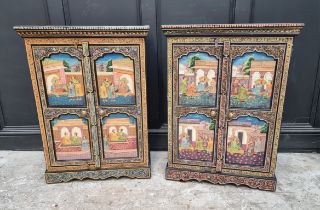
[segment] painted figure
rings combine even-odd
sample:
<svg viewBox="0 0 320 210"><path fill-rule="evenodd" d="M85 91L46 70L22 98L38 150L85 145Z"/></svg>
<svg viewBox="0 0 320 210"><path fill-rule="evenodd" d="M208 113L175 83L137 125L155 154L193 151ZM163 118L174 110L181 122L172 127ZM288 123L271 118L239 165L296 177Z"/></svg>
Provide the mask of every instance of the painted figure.
<svg viewBox="0 0 320 210"><path fill-rule="evenodd" d="M246 101L248 97L248 91L246 87L242 84L239 89L237 97L239 101Z"/></svg>
<svg viewBox="0 0 320 210"><path fill-rule="evenodd" d="M201 92L205 91L205 78L203 77L201 77L199 82L198 83L197 88L197 92Z"/></svg>
<svg viewBox="0 0 320 210"><path fill-rule="evenodd" d="M109 86L109 82L106 78L105 80L100 86L100 97L105 98L107 98L109 94L108 93Z"/></svg>
<svg viewBox="0 0 320 210"><path fill-rule="evenodd" d="M109 132L109 137L110 141L117 141L118 140L118 136L114 128L110 134Z"/></svg>
<svg viewBox="0 0 320 210"><path fill-rule="evenodd" d="M71 80L68 85L68 96L71 97L75 97L76 95L75 85Z"/></svg>
<svg viewBox="0 0 320 210"><path fill-rule="evenodd" d="M187 94L185 95L190 96L194 96L196 91L195 88L196 90L195 83L193 82L188 86L187 90Z"/></svg>
<svg viewBox="0 0 320 210"><path fill-rule="evenodd" d="M120 80L119 91L118 90L119 94L125 95L129 93L130 91L128 84L128 80L125 78L124 78Z"/></svg>
<svg viewBox="0 0 320 210"><path fill-rule="evenodd" d="M109 86L108 87L108 94L107 98L108 98L112 99L116 97L115 94L115 88L112 82L111 82Z"/></svg>
<svg viewBox="0 0 320 210"><path fill-rule="evenodd" d="M232 92L234 95L238 95L238 91L240 87L239 80L235 79L233 83L232 84Z"/></svg>
<svg viewBox="0 0 320 210"><path fill-rule="evenodd" d="M81 147L82 145L82 150L88 150L89 148L89 140L84 136L83 135L82 143Z"/></svg>
<svg viewBox="0 0 320 210"><path fill-rule="evenodd" d="M230 150L237 151L240 149L240 143L238 138L237 137L233 137L231 141Z"/></svg>
<svg viewBox="0 0 320 210"><path fill-rule="evenodd" d="M183 77L183 78L180 84L180 93L182 94L186 94L187 93L187 89L188 81L186 77Z"/></svg>
<svg viewBox="0 0 320 210"><path fill-rule="evenodd" d="M214 94L216 93L216 81L213 79L212 79L209 84L209 93Z"/></svg>
<svg viewBox="0 0 320 210"><path fill-rule="evenodd" d="M190 144L186 134L183 134L181 139L181 143L180 147L185 148L189 148L190 146Z"/></svg>
<svg viewBox="0 0 320 210"><path fill-rule="evenodd" d="M62 145L70 145L71 143L70 137L68 136L66 132L64 132L64 135L62 141Z"/></svg>

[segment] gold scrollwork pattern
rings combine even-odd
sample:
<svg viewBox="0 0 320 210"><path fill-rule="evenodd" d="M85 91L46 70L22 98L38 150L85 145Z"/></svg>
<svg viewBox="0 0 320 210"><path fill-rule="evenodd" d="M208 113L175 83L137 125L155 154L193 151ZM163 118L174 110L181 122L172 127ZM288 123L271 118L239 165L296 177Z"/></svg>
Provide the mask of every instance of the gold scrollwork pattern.
<svg viewBox="0 0 320 210"><path fill-rule="evenodd" d="M183 170L177 169L173 169L167 168L166 171L166 179L173 180L184 181L195 180L199 182L204 181L206 181L215 184L234 184L237 186L244 185L249 187L252 188L269 191L275 191L276 189L276 178L266 179L255 177L249 177L232 175L216 173L216 174L212 173L200 172Z"/></svg>
<svg viewBox="0 0 320 210"><path fill-rule="evenodd" d="M64 172L55 173L53 172L46 172L45 177L45 179L48 184L55 183L68 182L72 180L81 180L89 178L90 179L101 180L99 179L116 178L124 177L133 178L150 178L151 176L151 172L150 168L136 168L132 169L121 169L111 170L113 169L108 170L86 171Z"/></svg>
<svg viewBox="0 0 320 210"><path fill-rule="evenodd" d="M148 150L147 117L145 77L145 38L149 28L145 26L137 27L16 27L18 34L24 37L28 61L37 108L38 116L41 132L47 171L46 174L56 173L54 176L68 176L66 182L70 180L69 172L81 172L84 176L77 174L74 179L93 178L91 174L96 174L101 179L118 176L99 174L91 170L107 171L114 169L113 175L117 170L123 170L123 176L127 176L133 178L150 178L149 157ZM126 44L132 48L138 49L136 53L137 61L141 75L137 81L141 87L140 109L136 111L136 107L131 108L125 107L113 107L119 110L110 109L109 112L116 112L120 110L138 118L140 114L141 119L139 129L141 129L141 137L144 137L139 146L142 153L140 162L123 162L107 164L108 170L104 167L99 168L99 163L96 162L101 156L99 148L90 142L91 156L93 160L87 161L66 161L63 163L58 163L53 160L54 154L52 138L52 133L49 127L50 120L60 115L67 114L74 114L88 121L89 126L98 126L99 124L90 121L99 121L91 116L98 111L92 108L96 104L90 105L88 93L95 93L93 69L91 69L91 54L90 50L92 46L122 46ZM86 104L82 107L48 107L46 103L44 81L41 74L41 59L56 53L64 53L77 58L81 61L82 72L84 79L84 90L86 97ZM134 170L141 168L147 173L136 176ZM90 134L90 140L95 137L93 130ZM97 151L93 155L93 150ZM94 156L99 157L94 159ZM99 149L92 149L94 147ZM91 74L93 78L90 78Z"/></svg>
<svg viewBox="0 0 320 210"><path fill-rule="evenodd" d="M301 28L279 29L262 28L249 30L245 29L238 30L234 33L234 29L223 30L211 29L206 30L195 28L182 30L177 26L179 30L165 29L167 37L168 79L168 167L175 171L171 173L171 179L178 180L186 180L193 179L190 174L202 172L208 172L202 176L201 180L205 181L210 181L210 176L219 177L223 175L229 176L231 181L225 183L242 183L249 186L255 182L254 188L262 189L266 189L274 191L276 183L274 171L275 171L277 150L280 130L286 83L292 47L293 34L298 33ZM227 79L226 88L223 88L223 84L220 85L220 108L225 106L225 109L219 110L212 109L211 111L218 112L217 117L219 121L219 126L217 135L219 139L223 140L221 146L217 146L217 155L222 154L222 162L220 163L216 158L216 167L204 167L191 165L184 165L175 162L177 148L175 146L177 129L176 118L189 113L210 113L202 107L197 107L183 108L177 104L177 85L175 85L176 80L177 65L176 61L180 56L179 51L175 50L176 46L192 45L197 47L197 44L214 46L226 42L230 42L230 46L225 46L225 49L230 48L229 53L220 53L220 60L222 67L220 78L222 79L224 72L226 78L230 78L232 74L231 69L232 61L235 57L240 56L247 52L261 52L273 57L276 61L275 77L273 87L272 103L269 110L257 110L229 108L229 102L230 80ZM240 116L251 116L256 117L267 122L269 127L267 137L265 160L264 166L256 166L252 167L245 165L233 165L224 163L226 136L224 132L227 127L223 125ZM220 32L227 34L256 34L260 36L223 36ZM268 36L271 34L275 35L278 34L288 34L288 36ZM210 174L217 172L219 168L221 164L221 174ZM223 57L229 58L228 62L223 63ZM207 36L196 36L197 33L203 35L208 32ZM268 182L269 187L261 186ZM170 173L167 170L167 179ZM225 104L223 98L225 93ZM215 36L210 36L210 34L215 34ZM186 176L186 178L181 178L181 176ZM225 69L229 71L222 71Z"/></svg>

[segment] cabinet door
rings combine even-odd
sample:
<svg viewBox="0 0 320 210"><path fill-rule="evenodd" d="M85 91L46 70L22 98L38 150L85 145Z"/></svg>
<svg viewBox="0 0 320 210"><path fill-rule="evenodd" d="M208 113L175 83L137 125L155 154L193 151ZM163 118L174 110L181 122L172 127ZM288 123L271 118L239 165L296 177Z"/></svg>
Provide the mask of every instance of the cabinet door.
<svg viewBox="0 0 320 210"><path fill-rule="evenodd" d="M146 93L145 66L144 55L145 51L144 44L144 39L111 39L104 39L106 44L90 45L91 64L94 76L95 95L98 118L98 125L101 159L101 167L105 168L143 166L148 166L148 152L146 110ZM118 43L112 45L109 43Z"/></svg>
<svg viewBox="0 0 320 210"><path fill-rule="evenodd" d="M60 166L62 171L66 166L78 166L77 169L82 168L86 169L91 165L95 164L92 138L92 119L90 119L88 106L92 102L92 98L88 97L86 84L87 76L84 70L84 58L82 45L69 44L51 45L32 45L32 49L37 81L44 120L44 132L47 139L45 147L48 148L49 167L56 167L55 170L58 170Z"/></svg>
<svg viewBox="0 0 320 210"><path fill-rule="evenodd" d="M169 167L192 169L199 169L214 170L215 165L217 130L217 121L219 116L218 107L219 105L221 68L222 64L222 53L223 45L220 43L212 43L206 38L198 38L196 43L194 38L169 38L168 41L168 74L169 80L168 85L169 141Z"/></svg>
<svg viewBox="0 0 320 210"><path fill-rule="evenodd" d="M223 153L224 158L223 167L226 171L240 172L238 170L244 171L248 174L250 171L269 172L273 150L278 148L273 143L275 133L277 112L279 100L282 75L285 57L286 47L286 43L254 43L251 39L251 44L231 44L230 55L228 86L228 94L226 110L226 128L224 136L224 148Z"/></svg>

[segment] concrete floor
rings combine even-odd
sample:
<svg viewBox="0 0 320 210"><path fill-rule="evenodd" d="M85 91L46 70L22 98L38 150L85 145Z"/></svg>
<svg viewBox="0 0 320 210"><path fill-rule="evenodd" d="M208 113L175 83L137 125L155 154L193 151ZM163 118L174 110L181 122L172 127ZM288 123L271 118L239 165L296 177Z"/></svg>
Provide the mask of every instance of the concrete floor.
<svg viewBox="0 0 320 210"><path fill-rule="evenodd" d="M112 179L101 181L76 181L60 184L45 185L43 174L45 167L42 152L30 152L0 151L0 209L120 209L282 209L320 209L320 154L279 154L277 171L278 185L276 192L268 192L250 189L246 187L224 186L213 185L208 183L168 181L164 179L164 171L166 163L167 152L151 152L152 166L152 178L148 180L135 180L124 178L118 180Z"/></svg>

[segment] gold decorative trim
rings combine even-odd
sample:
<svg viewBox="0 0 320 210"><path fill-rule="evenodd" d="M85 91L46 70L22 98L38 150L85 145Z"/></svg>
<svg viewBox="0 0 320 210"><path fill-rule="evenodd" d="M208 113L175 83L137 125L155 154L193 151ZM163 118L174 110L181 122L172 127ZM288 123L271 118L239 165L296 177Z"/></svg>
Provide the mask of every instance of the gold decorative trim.
<svg viewBox="0 0 320 210"><path fill-rule="evenodd" d="M46 129L47 120L53 117L57 114L72 113L90 120L94 120L88 108L88 96L86 107L78 108L55 108L47 107L46 103L42 104L41 100L43 99L41 95L46 93L38 89L44 84L38 81L37 76L36 63L33 51L34 48L52 47L57 46L57 50L62 46L66 46L74 49L72 54L77 56L82 62L82 67L84 71L88 66L84 66L84 60L86 56L83 56L82 45L85 41L89 43L89 47L95 45L119 45L138 46L139 59L145 59L145 49L144 38L128 35L125 37L98 37L92 36L84 37L66 38L58 37L43 38L35 37L25 38L25 43L32 83L37 107L38 116L42 139L46 164L46 168L48 172L62 173L66 171L74 172L82 170L96 170L100 163L95 161L98 153L92 153L92 160L85 162L86 161L70 162L62 165L61 160L57 163L51 160L53 151L48 138L50 131ZM140 168L149 166L148 137L147 124L146 77L145 60L138 60L137 63L140 63L140 73L141 77L139 81L141 85L141 105L139 111L141 121L140 125L142 141L140 147L143 151L139 162L127 160L122 162L108 164L104 164L101 161L101 169L99 170L106 169L110 170L117 169L131 169L135 167ZM133 110L129 107L118 107L122 110L126 112ZM84 92L94 93L94 90L87 87ZM100 144L94 146L95 150L100 150ZM89 124L95 127L96 123L90 123ZM84 76L89 72L83 71ZM91 143L91 149L94 147ZM84 83L86 87L88 83ZM95 97L91 97L90 101Z"/></svg>
<svg viewBox="0 0 320 210"><path fill-rule="evenodd" d="M147 24L146 26L14 26L13 29L16 30L19 35L24 38L29 37L63 37L111 37L146 37L150 28Z"/></svg>
<svg viewBox="0 0 320 210"><path fill-rule="evenodd" d="M273 180L272 186L276 184L275 175L276 158L279 138L286 83L287 79L292 47L293 36L298 34L302 28L304 24L238 24L234 25L224 24L216 25L167 25L162 27L164 32L167 36L168 78L168 167L173 170L180 171L191 171L195 174L202 172L209 177L212 176L222 178L218 175L226 175L236 177L250 177L256 180ZM273 57L277 60L277 66L275 72L275 77L272 100L272 107L268 110L252 110L248 109L242 110L233 108L229 109L229 79L227 82L227 88L221 88L220 104L223 99L223 94L226 93L226 102L225 113L219 113L218 118L225 114L225 122L243 115L252 115L269 122L269 128L265 164L263 167L251 166L241 166L226 164L224 163L225 139L221 146L216 146L217 150L215 165L210 166L205 166L197 165L196 161L191 161L191 164L180 164L174 159L177 148L175 147L176 117L189 112L207 113L206 108L200 107L183 107L177 106L175 78L176 64L178 57L175 51L175 46L194 45L202 46L207 45L215 46L230 42L230 53L225 52L224 57L229 57L229 62L225 62L225 68L230 70L230 72L226 72L230 77L231 69L232 59L246 52L246 50L264 52ZM221 132L220 139L225 138L225 134ZM222 129L226 129L226 124L224 127L222 122ZM232 48L238 48L235 53ZM220 169L221 166L221 173L217 174ZM182 180L184 179L178 178L174 180ZM220 157L222 161L217 160ZM204 177L203 180L208 180Z"/></svg>
<svg viewBox="0 0 320 210"><path fill-rule="evenodd" d="M169 36L178 35L221 35L225 34L232 35L261 35L265 34L282 35L290 35L290 36L299 34L304 25L305 24L299 23L287 23L283 24L203 24L181 25L162 25L161 27L165 35Z"/></svg>
<svg viewBox="0 0 320 210"><path fill-rule="evenodd" d="M241 186L242 185L247 186L251 188L269 191L275 191L277 182L275 177L273 178L267 178L250 177L234 175L226 174L222 173L212 173L196 171L184 170L176 169L166 167L166 179L170 180L183 181L187 181L194 180L200 182L205 181L209 182L213 184L218 184L222 185L227 184L233 184L237 186Z"/></svg>
<svg viewBox="0 0 320 210"><path fill-rule="evenodd" d="M68 182L74 180L92 179L97 180L101 180L111 178L118 178L116 179L123 177L133 178L146 179L151 177L151 171L150 167L146 168L133 168L113 169L103 170L85 171L63 172L47 172L45 173L45 177L46 183L51 184L55 183Z"/></svg>

